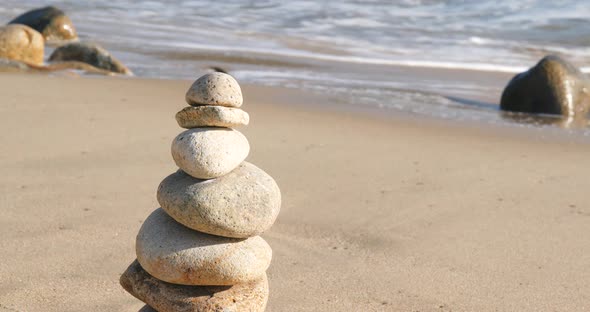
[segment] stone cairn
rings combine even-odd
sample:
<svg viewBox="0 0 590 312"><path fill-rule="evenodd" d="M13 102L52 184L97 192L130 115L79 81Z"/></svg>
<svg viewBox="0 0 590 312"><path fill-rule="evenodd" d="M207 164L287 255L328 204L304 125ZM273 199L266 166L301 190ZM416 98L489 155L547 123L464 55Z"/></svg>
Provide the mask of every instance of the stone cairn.
<svg viewBox="0 0 590 312"><path fill-rule="evenodd" d="M137 258L121 276L120 283L129 293L159 312L207 311L264 311L268 297L268 284L266 272L272 257L272 250L265 240L258 235L270 228L279 214L281 198L280 191L272 177L254 165L244 161L249 152L249 144L245 136L231 127L249 124L249 115L239 108L243 101L240 87L234 78L224 73L212 73L203 76L194 82L186 94L186 100L190 105L175 115L180 127L188 129L177 136L172 143L172 156L179 170L165 178L158 187L157 198L161 208L157 209L146 219L137 236L136 243Z"/></svg>

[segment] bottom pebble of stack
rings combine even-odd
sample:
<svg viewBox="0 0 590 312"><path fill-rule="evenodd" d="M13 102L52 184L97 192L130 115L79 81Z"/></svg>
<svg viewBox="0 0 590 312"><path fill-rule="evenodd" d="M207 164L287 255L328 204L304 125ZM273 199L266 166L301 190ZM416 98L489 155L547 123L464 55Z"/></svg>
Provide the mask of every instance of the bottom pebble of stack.
<svg viewBox="0 0 590 312"><path fill-rule="evenodd" d="M250 282L229 286L188 286L172 284L158 280L147 273L136 259L120 277L120 282L125 290L157 311L162 312L216 312L220 311L229 312L247 311L254 312L261 312L265 310L269 292L268 281L265 273L260 279ZM140 311L153 311L148 306Z"/></svg>

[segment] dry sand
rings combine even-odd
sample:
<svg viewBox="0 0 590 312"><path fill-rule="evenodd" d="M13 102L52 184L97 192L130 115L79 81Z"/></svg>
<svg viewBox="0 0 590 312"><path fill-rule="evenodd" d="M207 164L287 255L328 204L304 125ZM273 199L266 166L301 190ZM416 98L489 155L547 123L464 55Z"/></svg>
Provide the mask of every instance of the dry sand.
<svg viewBox="0 0 590 312"><path fill-rule="evenodd" d="M565 138L544 138L534 131L480 127L409 118L375 117L357 112L340 112L325 104L336 100L290 90L244 86L245 108L251 115L251 126L240 128L250 140L252 151L248 159L275 177L283 192L283 207L277 223L264 236L275 251L269 274L271 295L267 311L581 311L590 309L590 205L588 200L590 144ZM191 82L8 75L0 75L0 311L138 311L143 305L118 286L119 276L134 259L134 240L142 221L157 207L155 192L160 181L176 169L170 155L170 142L180 130L173 115L184 106L184 94Z"/></svg>

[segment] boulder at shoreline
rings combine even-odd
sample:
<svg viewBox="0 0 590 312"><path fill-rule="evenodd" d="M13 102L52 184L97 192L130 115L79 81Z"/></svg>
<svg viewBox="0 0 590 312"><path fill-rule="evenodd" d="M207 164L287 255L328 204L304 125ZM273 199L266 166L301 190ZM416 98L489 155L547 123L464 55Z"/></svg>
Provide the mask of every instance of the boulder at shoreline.
<svg viewBox="0 0 590 312"><path fill-rule="evenodd" d="M588 87L588 80L580 70L570 63L558 56L550 55L545 57L533 67L527 71L516 75L507 85L502 94L500 108L507 111L544 114L553 114L571 117L585 115L590 107L590 99Z"/></svg>
<svg viewBox="0 0 590 312"><path fill-rule="evenodd" d="M24 13L8 23L11 24L19 24L26 25L36 30L43 35L44 39L49 43L57 42L78 40L77 33L70 18L61 10L52 6L48 6L42 8L34 9Z"/></svg>

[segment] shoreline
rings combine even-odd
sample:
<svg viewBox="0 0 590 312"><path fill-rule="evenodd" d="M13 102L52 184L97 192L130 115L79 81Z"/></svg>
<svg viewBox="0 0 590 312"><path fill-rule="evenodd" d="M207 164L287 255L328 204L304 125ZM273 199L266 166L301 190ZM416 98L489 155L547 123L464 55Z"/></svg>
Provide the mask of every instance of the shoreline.
<svg viewBox="0 0 590 312"><path fill-rule="evenodd" d="M288 96L283 98L282 104L302 106L308 109L328 112L361 115L368 118L375 118L385 121L407 122L418 124L425 121L432 125L438 125L442 127L467 127L476 131L481 127L486 131L496 131L509 135L528 136L535 139L558 141L562 140L583 143L590 142L590 133L584 132L586 127L575 126L571 128L562 126L559 116L538 116L527 114L517 114L504 117L505 113L499 110L499 99L504 85L512 76L501 72L492 72L487 76L483 76L481 72L475 74L468 70L453 70L441 69L430 72L427 68L412 71L411 75L418 78L428 75L440 79L446 75L450 75L459 81L472 81L490 87L490 93L471 98L455 97L451 91L445 94L427 91L420 91L409 89L400 91L420 93L429 96L446 98L466 106L458 110L478 109L477 106L485 106L485 112L494 115L493 119L479 118L469 119L452 117L448 118L420 113L415 113L388 107L381 107L365 104L358 105L340 95L331 95L321 91L309 90L301 90L296 88L281 86L271 86L245 82L241 82L242 88L251 88L271 90L279 90L296 98L303 95L310 99L323 98L328 100L320 103L312 103L313 101L290 100ZM153 82L160 81L193 83L190 79L112 76L107 77L95 74L82 74L65 72L55 73L33 73L36 75L54 77L67 77L75 79L115 79ZM10 75L15 73L0 73L0 75ZM19 72L15 75L27 75ZM517 118L524 119L518 122ZM207 73L204 71L198 75Z"/></svg>

